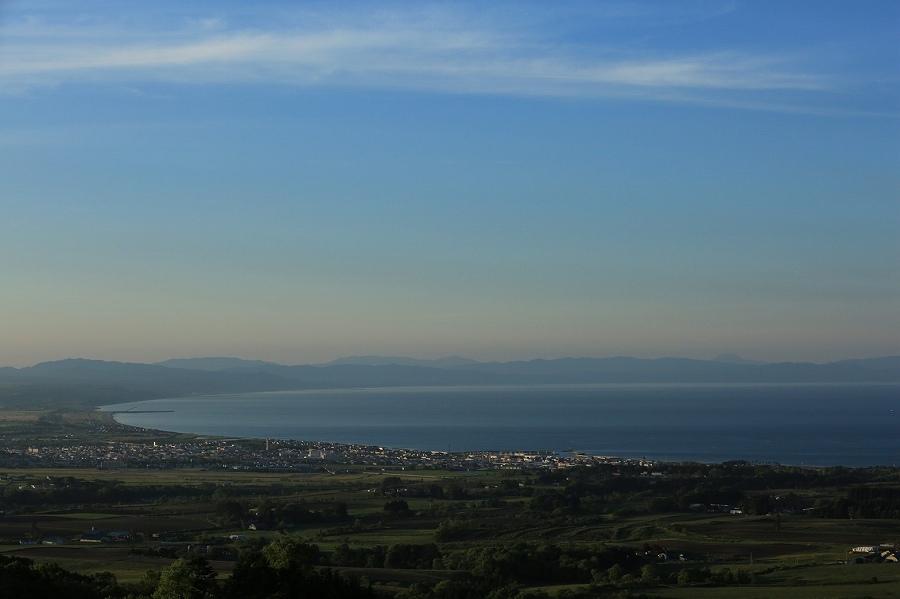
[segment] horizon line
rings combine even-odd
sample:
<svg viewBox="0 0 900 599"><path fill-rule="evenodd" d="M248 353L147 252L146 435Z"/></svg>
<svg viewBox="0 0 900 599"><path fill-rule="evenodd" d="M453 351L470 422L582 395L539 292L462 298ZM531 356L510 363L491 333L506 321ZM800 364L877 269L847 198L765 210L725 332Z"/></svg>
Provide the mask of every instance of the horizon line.
<svg viewBox="0 0 900 599"><path fill-rule="evenodd" d="M72 356L61 358L44 360L20 366L2 365L0 369L10 369L22 370L46 364L74 361L164 366L166 362L198 360L233 360L247 362L259 362L286 367L303 366L324 367L337 365L334 362L368 359L393 360L406 360L422 362L438 362L451 359L463 360L479 364L505 364L509 363L572 360L610 360L623 359L644 361L677 360L726 363L746 365L803 364L825 365L853 361L888 359L900 359L900 353L893 353L863 356L847 357L822 361L806 360L766 360L746 359L739 354L724 352L714 357L691 357L667 354L650 357L621 354L597 355L560 355L553 357L539 357L508 359L476 359L456 354L427 358L399 355L360 354L339 356L330 360L319 362L304 362L292 363L243 357L232 355L201 355L177 357L154 361L129 360ZM393 365L391 362L371 366Z"/></svg>

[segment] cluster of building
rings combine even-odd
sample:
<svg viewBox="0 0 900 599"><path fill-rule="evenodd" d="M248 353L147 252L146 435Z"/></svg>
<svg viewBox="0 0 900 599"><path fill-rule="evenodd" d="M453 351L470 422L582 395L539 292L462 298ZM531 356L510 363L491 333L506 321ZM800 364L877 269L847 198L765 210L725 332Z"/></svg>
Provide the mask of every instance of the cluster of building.
<svg viewBox="0 0 900 599"><path fill-rule="evenodd" d="M134 535L129 531L103 531L92 527L91 529L82 533L76 537L65 537L58 535L41 535L29 534L17 541L19 545L63 545L73 542L77 542L90 544L113 543L126 543L131 541Z"/></svg>
<svg viewBox="0 0 900 599"><path fill-rule="evenodd" d="M689 505L689 509L694 512L717 513L736 515L743 515L744 513L743 509L739 506L729 504L711 503L707 504L703 503L694 503Z"/></svg>
<svg viewBox="0 0 900 599"><path fill-rule="evenodd" d="M90 531L87 531L81 534L78 540L83 543L117 543L128 542L132 540L132 533L129 531L103 531L92 527Z"/></svg>
<svg viewBox="0 0 900 599"><path fill-rule="evenodd" d="M879 563L883 562L900 563L900 551L896 545L892 543L882 543L873 545L852 547L849 551L848 563Z"/></svg>
<svg viewBox="0 0 900 599"><path fill-rule="evenodd" d="M173 441L73 443L23 447L0 448L0 467L37 467L166 468L193 467L261 471L314 471L335 464L409 468L437 468L453 470L494 469L557 469L598 463L651 465L645 461L571 453L559 453L548 451L519 451L497 452L491 451L457 452L387 448L375 446L282 440L197 439L185 441Z"/></svg>

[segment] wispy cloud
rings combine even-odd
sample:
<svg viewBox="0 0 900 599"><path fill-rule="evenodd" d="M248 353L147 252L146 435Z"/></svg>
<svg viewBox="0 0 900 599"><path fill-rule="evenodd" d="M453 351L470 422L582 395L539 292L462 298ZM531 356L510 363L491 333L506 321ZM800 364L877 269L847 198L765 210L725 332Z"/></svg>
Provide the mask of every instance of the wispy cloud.
<svg viewBox="0 0 900 599"><path fill-rule="evenodd" d="M782 57L750 55L733 51L682 54L615 50L596 44L577 44L523 28L486 26L456 15L392 13L379 12L364 18L311 18L290 26L232 28L220 17L194 18L175 28L150 28L93 21L76 26L46 23L32 18L6 24L0 31L0 89L20 91L48 85L109 82L264 83L311 86L330 85L412 89L466 93L593 97L635 96L665 100L676 91L680 101L712 102L720 94L747 92L812 92L828 88L828 82L819 75L804 72Z"/></svg>

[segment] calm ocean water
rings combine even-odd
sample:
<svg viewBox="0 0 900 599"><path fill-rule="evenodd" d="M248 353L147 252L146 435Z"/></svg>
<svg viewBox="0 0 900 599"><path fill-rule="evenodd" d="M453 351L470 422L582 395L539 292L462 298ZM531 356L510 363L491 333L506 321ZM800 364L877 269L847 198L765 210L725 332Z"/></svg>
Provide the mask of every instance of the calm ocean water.
<svg viewBox="0 0 900 599"><path fill-rule="evenodd" d="M116 419L123 424L181 432L240 437L263 437L326 441L441 450L522 449L578 450L595 454L715 462L732 459L814 465L900 465L900 385L709 385L626 385L406 388L277 392L164 399L105 406L105 410L168 410L172 412L116 414Z"/></svg>

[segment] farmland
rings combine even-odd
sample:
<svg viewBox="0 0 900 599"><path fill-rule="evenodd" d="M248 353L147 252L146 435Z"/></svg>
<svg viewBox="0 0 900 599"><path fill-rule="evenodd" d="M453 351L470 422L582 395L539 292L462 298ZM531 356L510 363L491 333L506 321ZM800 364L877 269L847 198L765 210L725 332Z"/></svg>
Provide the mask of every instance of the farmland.
<svg viewBox="0 0 900 599"><path fill-rule="evenodd" d="M140 582L149 570L161 570L180 557L204 557L222 580L227 577L242 552L277 538L294 537L317 546L322 556L317 565L334 569L384 595L425 592L442 581L454 581L474 570L481 551L529 551L552 546L563 562L594 559L598 568L569 567L548 575L546 580L524 578L515 582L521 593L567 596L640 593L660 597L839 597L900 596L900 563L846 564L848 547L900 539L900 520L879 518L828 518L795 510L755 515L672 509L655 511L641 507L644 496L624 493L602 508L582 500L580 505L545 506L542 497L561 495L580 474L575 470L554 475L516 470L460 472L433 470L406 471L358 468L347 472L280 473L212 471L200 469L150 470L33 469L0 471L5 513L0 522L0 554L57 564L83 574L110 572L123 584ZM817 486L813 489L767 489L766 494L780 497L792 492L806 502L843 493L837 487ZM109 500L82 505L63 499L72 488L102 489ZM620 552L625 564L623 573L610 577L593 555L612 550ZM126 539L84 542L92 531L127 531ZM684 571L699 572L694 582L677 576ZM868 476L891 479L896 474L882 472ZM414 557L396 558L401 549ZM38 503L27 501L29 495L42 497Z"/></svg>

